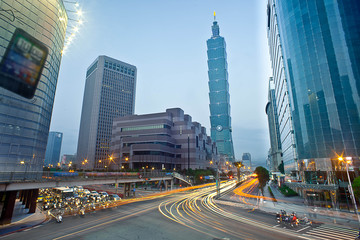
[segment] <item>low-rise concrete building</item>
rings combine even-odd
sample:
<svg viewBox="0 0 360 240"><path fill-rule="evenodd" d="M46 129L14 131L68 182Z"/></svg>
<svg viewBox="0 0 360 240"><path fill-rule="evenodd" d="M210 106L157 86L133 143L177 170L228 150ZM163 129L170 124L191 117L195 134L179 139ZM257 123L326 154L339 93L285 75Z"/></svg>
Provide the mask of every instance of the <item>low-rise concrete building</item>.
<svg viewBox="0 0 360 240"><path fill-rule="evenodd" d="M206 133L206 128L201 126L199 122L193 122L191 116L184 114L183 110L179 108L166 109L166 112L141 115L132 115L123 117L115 118L113 122L112 137L110 151L112 155L108 159L108 167L112 169L122 169L126 168L135 169L163 170L198 169L204 169L210 166L210 160L217 160L217 149L215 144Z"/></svg>

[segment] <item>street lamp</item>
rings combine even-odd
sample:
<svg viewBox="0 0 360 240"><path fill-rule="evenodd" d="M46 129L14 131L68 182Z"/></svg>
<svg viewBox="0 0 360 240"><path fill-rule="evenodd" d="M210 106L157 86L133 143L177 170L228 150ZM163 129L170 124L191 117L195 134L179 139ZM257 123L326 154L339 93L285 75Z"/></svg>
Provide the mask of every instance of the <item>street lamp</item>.
<svg viewBox="0 0 360 240"><path fill-rule="evenodd" d="M345 160L346 160L345 162L343 158L341 155L338 159L341 163L343 160L346 164L346 169L347 173L348 181L350 188L349 188L351 195L351 196L355 210L356 216L357 214L359 225L360 223L360 217L358 213L358 210L355 197L354 194L352 186L348 168L349 168L349 165L352 161L352 157L346 157Z"/></svg>

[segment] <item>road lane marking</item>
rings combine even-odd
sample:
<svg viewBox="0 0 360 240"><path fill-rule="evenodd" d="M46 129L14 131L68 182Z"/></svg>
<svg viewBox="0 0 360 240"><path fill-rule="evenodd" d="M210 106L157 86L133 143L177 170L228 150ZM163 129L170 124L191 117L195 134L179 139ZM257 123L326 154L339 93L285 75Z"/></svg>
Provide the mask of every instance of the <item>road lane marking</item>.
<svg viewBox="0 0 360 240"><path fill-rule="evenodd" d="M301 229L296 231L296 232L300 232L311 227L312 226L308 226L306 227Z"/></svg>

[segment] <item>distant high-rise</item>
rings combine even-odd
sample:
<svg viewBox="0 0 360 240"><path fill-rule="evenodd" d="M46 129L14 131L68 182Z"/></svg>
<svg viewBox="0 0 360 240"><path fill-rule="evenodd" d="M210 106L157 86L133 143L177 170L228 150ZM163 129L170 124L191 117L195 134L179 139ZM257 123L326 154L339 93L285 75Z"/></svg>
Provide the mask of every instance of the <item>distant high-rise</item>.
<svg viewBox="0 0 360 240"><path fill-rule="evenodd" d="M274 77L276 98L284 163L286 172L299 171L303 182L316 183L316 179L327 179L328 184L338 180L328 173L340 168L334 168L338 163L337 156L352 157L354 165L359 164L360 146L360 37L359 31L360 21L360 1L356 0L343 1L339 0L328 0L306 1L300 0L284 1L268 0L268 36ZM292 157L296 161L289 161ZM293 142L291 135L295 137Z"/></svg>
<svg viewBox="0 0 360 240"><path fill-rule="evenodd" d="M251 167L251 154L249 153L243 153L242 158L242 159L243 165L244 163L247 167Z"/></svg>
<svg viewBox="0 0 360 240"><path fill-rule="evenodd" d="M271 171L274 172L278 171L278 166L281 162L282 160L281 155L282 155L280 135L279 127L279 123L278 119L276 102L274 84L273 78L271 76L269 80L268 101L265 110L268 117L268 123L270 140L269 161L269 166Z"/></svg>
<svg viewBox="0 0 360 240"><path fill-rule="evenodd" d="M135 66L117 60L106 56L99 56L90 66L87 70L80 126L78 142L77 157L77 166L85 169L104 168L109 165L109 151L111 139L113 118L134 114L135 100L136 80L137 70Z"/></svg>
<svg viewBox="0 0 360 240"><path fill-rule="evenodd" d="M61 148L63 133L59 132L49 132L49 135L46 149L45 160L45 166L49 166L54 167L58 166L58 164L60 160L60 156Z"/></svg>
<svg viewBox="0 0 360 240"><path fill-rule="evenodd" d="M207 44L209 87L210 111L211 133L211 138L216 144L219 154L227 157L230 161L234 161L234 152L232 138L231 120L230 111L230 101L228 77L226 47L225 39L219 35L219 26L215 18L215 13L214 16L214 20L212 28L212 37L207 40Z"/></svg>
<svg viewBox="0 0 360 240"><path fill-rule="evenodd" d="M0 60L2 60L5 52L16 29L21 29L29 35L45 45L49 53L42 71L38 85L33 98L29 99L19 96L12 92L0 87L0 175L2 180L42 179L42 174L51 118L61 60L62 56L61 52L64 46L68 18L66 9L62 0L43 1L39 0L18 1L10 0L4 0L0 2L1 15L0 20ZM36 59L32 54L36 53L36 49L32 47L33 51L26 56ZM24 41L24 46L29 47L28 42ZM25 71L20 73L26 76Z"/></svg>

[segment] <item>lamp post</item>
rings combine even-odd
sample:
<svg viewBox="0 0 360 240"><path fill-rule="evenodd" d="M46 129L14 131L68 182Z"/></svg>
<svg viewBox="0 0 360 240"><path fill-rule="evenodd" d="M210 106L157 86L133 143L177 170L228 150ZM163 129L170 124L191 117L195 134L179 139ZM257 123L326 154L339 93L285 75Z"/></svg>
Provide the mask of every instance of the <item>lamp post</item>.
<svg viewBox="0 0 360 240"><path fill-rule="evenodd" d="M356 201L353 190L349 173L348 167L351 162L352 162L352 158L350 157L346 157L345 159L347 175L350 188L349 188L352 200L354 206L354 210L357 216L359 224L360 224L360 217L358 213L358 209L357 206ZM343 157L339 156L338 159L340 162L344 161Z"/></svg>
<svg viewBox="0 0 360 240"><path fill-rule="evenodd" d="M216 168L216 177L215 175L216 182L217 198L221 197L220 196L220 186L219 175L218 162L215 162ZM210 163L211 166L213 164L213 160L211 160Z"/></svg>

